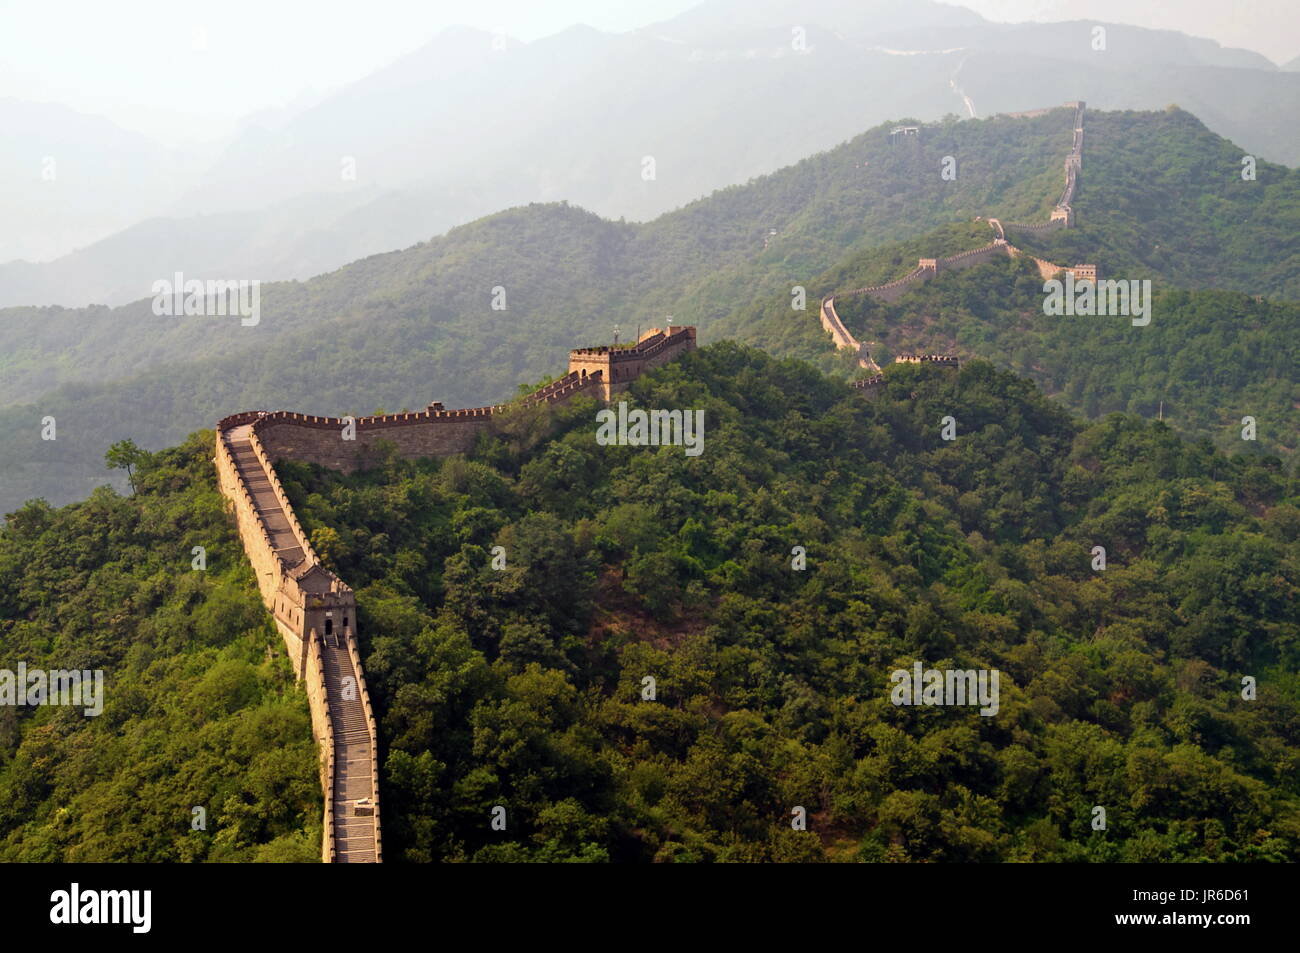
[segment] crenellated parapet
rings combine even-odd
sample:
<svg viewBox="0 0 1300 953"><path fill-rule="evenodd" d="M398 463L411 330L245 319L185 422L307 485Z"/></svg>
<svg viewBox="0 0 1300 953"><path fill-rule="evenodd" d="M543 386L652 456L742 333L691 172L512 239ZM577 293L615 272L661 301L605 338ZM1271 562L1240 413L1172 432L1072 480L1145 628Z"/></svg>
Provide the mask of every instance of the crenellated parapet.
<svg viewBox="0 0 1300 953"><path fill-rule="evenodd" d="M883 386L886 378L882 375L876 375L872 377L861 379L851 382L849 386L852 388L863 392L869 396L874 396Z"/></svg>
<svg viewBox="0 0 1300 953"><path fill-rule="evenodd" d="M599 387L605 400L624 390L642 374L675 358L681 354L696 347L696 328L689 326L670 327L665 330L654 328L644 333L635 344L623 346L606 346L574 349L570 352L569 373L584 380L598 374Z"/></svg>
<svg viewBox="0 0 1300 953"><path fill-rule="evenodd" d="M960 359L953 355L931 354L918 355L914 354L904 354L895 357L895 363L922 364L927 364L956 367L960 365Z"/></svg>

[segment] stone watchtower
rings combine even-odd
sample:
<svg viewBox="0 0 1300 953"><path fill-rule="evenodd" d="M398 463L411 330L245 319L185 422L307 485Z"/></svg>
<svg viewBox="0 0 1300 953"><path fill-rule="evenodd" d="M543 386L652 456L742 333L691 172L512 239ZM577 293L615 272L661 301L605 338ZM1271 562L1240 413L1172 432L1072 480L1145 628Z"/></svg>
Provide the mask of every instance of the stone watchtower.
<svg viewBox="0 0 1300 953"><path fill-rule="evenodd" d="M645 372L671 360L684 351L694 349L696 345L696 329L691 326L670 327L666 330L654 328L644 333L635 344L573 349L570 353L569 373L577 372L584 377L598 370L602 375L602 396L607 401L615 394L627 389L631 382Z"/></svg>

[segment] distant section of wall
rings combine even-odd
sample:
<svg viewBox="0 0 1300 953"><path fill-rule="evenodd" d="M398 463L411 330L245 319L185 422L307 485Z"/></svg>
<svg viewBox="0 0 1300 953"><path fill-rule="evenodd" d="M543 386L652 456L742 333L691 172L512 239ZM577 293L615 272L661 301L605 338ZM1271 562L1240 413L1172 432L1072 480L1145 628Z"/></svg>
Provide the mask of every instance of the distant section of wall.
<svg viewBox="0 0 1300 953"><path fill-rule="evenodd" d="M1068 227L1068 220L1059 218L1046 223L1030 224L1007 222L1003 223L1004 229L1008 231L1016 231L1024 233L1037 234L1053 231Z"/></svg>
<svg viewBox="0 0 1300 953"><path fill-rule="evenodd" d="M1013 251L1003 240L996 240L987 245L944 258L930 258L920 259L916 268L905 276L885 284L861 288L837 294L842 297L869 295L879 300L890 302L896 301L911 288L930 279L941 272L958 270L986 262L996 257L1013 255ZM823 316L823 326L827 322Z"/></svg>
<svg viewBox="0 0 1300 953"><path fill-rule="evenodd" d="M995 241L987 245L938 260L936 269L936 273L963 269L987 262L997 257L1007 257L1011 255L1010 249L1005 242Z"/></svg>
<svg viewBox="0 0 1300 953"><path fill-rule="evenodd" d="M951 355L942 355L934 354L918 355L904 354L895 358L895 363L921 364L921 365L959 368L960 362L958 357ZM886 379L882 373L872 377L854 381L850 383L850 387L863 393L868 397L874 397L882 390Z"/></svg>
<svg viewBox="0 0 1300 953"><path fill-rule="evenodd" d="M820 318L823 328L830 333L837 348L859 350L861 346L843 324L834 308L834 298L830 297L823 300L820 313Z"/></svg>
<svg viewBox="0 0 1300 953"><path fill-rule="evenodd" d="M865 344L858 342L847 329L835 309L833 296L823 300L820 312L821 324L831 335L837 349L851 349L856 353L859 366L871 370L880 371Z"/></svg>
<svg viewBox="0 0 1300 953"><path fill-rule="evenodd" d="M910 286L925 280L934 274L933 270L919 264L913 271L900 278L884 284L856 289L838 294L843 297L870 295L880 300L891 302L896 300L903 295Z"/></svg>
<svg viewBox="0 0 1300 953"><path fill-rule="evenodd" d="M1034 262L1038 269L1040 276L1046 280L1054 277L1062 271L1062 267L1051 262L1034 256L1027 256Z"/></svg>
<svg viewBox="0 0 1300 953"><path fill-rule="evenodd" d="M916 268L902 277L883 284L838 292L823 299L819 315L822 326L830 334L837 349L852 349L858 356L859 365L870 370L880 370L868 353L867 348L850 333L835 309L835 299L866 295L890 303L897 301L910 289L940 273L975 266L1001 256L1018 257L1025 253L1007 242L1007 230L1038 233L1074 226L1072 205L1082 161L1084 102L1072 102L1064 105L1074 110L1072 149L1065 161L1065 186L1048 223L1032 225L1002 222L996 218L987 219L996 236L989 244L944 258L920 258ZM1042 277L1046 280L1067 270L1079 280L1096 280L1095 265L1078 265L1069 269L1029 255ZM940 355L905 355L896 360L906 362L957 365L956 357ZM852 384L870 395L883 385L884 376L878 375ZM1015 117L1028 117L1044 115L1055 110L1042 109L1008 115ZM913 127L908 135L915 138L919 130ZM903 133L900 127L890 137Z"/></svg>
<svg viewBox="0 0 1300 953"><path fill-rule="evenodd" d="M1037 224L1005 223L993 217L987 220L998 236L990 244L945 258L921 258L916 268L905 276L883 284L839 292L825 299L821 311L821 323L831 334L838 348L853 348L860 351L862 347L846 330L834 310L833 304L836 297L869 295L879 300L892 303L902 297L908 290L942 272L974 266L1003 255L1015 257L1023 252L1006 242L1006 231L1013 230L1032 233L1041 233L1074 226L1072 203L1075 194L1082 161L1084 103L1080 101L1064 104L1074 110L1072 149L1065 161L1065 186L1048 223ZM1034 258L1044 279L1062 271L1060 266ZM1042 115L1054 110L1044 109L1008 115L1025 117Z"/></svg>
<svg viewBox="0 0 1300 953"><path fill-rule="evenodd" d="M877 375L872 377L851 382L850 387L861 391L869 397L874 397L883 386L885 379L883 375Z"/></svg>
<svg viewBox="0 0 1300 953"><path fill-rule="evenodd" d="M956 367L960 365L960 359L953 355L931 354L920 355L910 354L903 354L895 358L895 363L924 364Z"/></svg>

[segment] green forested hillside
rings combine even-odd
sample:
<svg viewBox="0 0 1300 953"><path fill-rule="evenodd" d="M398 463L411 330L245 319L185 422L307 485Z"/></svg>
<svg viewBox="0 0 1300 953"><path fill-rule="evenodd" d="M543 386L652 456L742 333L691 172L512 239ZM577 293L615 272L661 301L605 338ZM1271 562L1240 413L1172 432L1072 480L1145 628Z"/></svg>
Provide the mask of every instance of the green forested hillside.
<svg viewBox="0 0 1300 953"><path fill-rule="evenodd" d="M1024 261L998 260L970 270L944 274L911 290L892 305L867 296L837 298L836 311L856 338L867 343L875 360L883 365L900 353L952 353L978 356L1035 380L1048 394L1074 412L1093 419L1119 410L1150 418L1162 415L1172 429L1192 439L1206 438L1226 451L1293 453L1300 427L1300 304L1260 299L1229 291L1191 291L1154 283L1149 325L1135 328L1127 316L1045 316L1043 281L1034 265ZM861 374L845 351L836 354L829 337L811 315L791 314L786 300L776 297L742 309L715 329L778 355L808 358L827 371ZM816 288L854 288L879 281L882 274L899 275L899 258L881 250L849 260L817 279ZM904 260L926 244L944 254L953 242L952 229L911 241ZM1256 419L1256 441L1242 441L1242 417Z"/></svg>
<svg viewBox="0 0 1300 953"><path fill-rule="evenodd" d="M0 860L25 862L314 861L320 858L321 802L317 758L305 696L295 686L281 643L265 611L213 475L211 431L204 431L178 447L138 461L132 477L139 491L127 498L101 487L87 501L56 509L37 501L20 508L0 531L0 670L103 670L102 713L86 717L84 707L0 707ZM206 569L195 570L193 548L205 549Z"/></svg>
<svg viewBox="0 0 1300 953"><path fill-rule="evenodd" d="M1070 147L1070 112L1063 109L1037 119L935 124L922 142L891 145L887 127L874 128L842 146L750 183L729 187L644 225L609 221L564 203L520 207L493 214L407 249L367 258L310 281L270 283L262 288L262 321L254 328L240 327L238 319L153 316L146 286L134 304L114 309L15 308L0 310L0 403L43 395L60 384L97 383L133 376L155 366L200 361L266 349L286 338L298 352L313 344L331 355L340 352L328 339L334 322L364 326L395 354L402 350L375 323L394 313L420 324L430 343L468 331L494 340L490 350L517 372L512 348L550 344L551 337L587 327L608 334L616 321L654 320L696 298L684 290L721 269L732 269L745 280L711 307L725 307L734 294L748 295L755 281L778 281L826 268L851 248L882 244L996 206L1033 216L1059 186L1059 159ZM939 178L941 157L951 154L962 160L957 181ZM493 287L507 289L507 311L491 309ZM485 390L469 400L496 396Z"/></svg>
<svg viewBox="0 0 1300 953"><path fill-rule="evenodd" d="M556 371L567 349L661 322L696 323L706 340L730 335L810 358L817 350L816 300L855 270L876 278L907 271L941 225L955 237L981 231L976 216L1042 221L1061 187L1061 164L1070 144L1070 111L1060 110L1035 119L954 121L924 127L920 142L890 143L887 125L763 179L724 190L645 225L609 222L564 205L530 206L501 212L404 251L375 256L309 282L266 285L258 327L240 327L237 318L156 318L145 301L114 310L10 309L0 316L0 512L36 495L59 501L82 497L102 481L101 455L114 440L129 437L148 447L165 446L234 409L284 407L327 413L422 406L433 398L454 406L500 401L520 382ZM1291 249L1300 226L1300 173L1260 163L1256 183L1241 183L1238 151L1186 114L1088 114L1084 172L1078 204L1081 227L1041 246L1017 237L1018 245L1067 260L1098 261L1109 275L1128 268L1157 282L1299 297L1300 268ZM789 310L795 285L808 291L807 312ZM940 178L941 159L950 155L958 162L955 182ZM58 440L41 441L41 419L58 420ZM782 319L759 327L747 320L766 308ZM507 311L490 307L495 287L505 288Z"/></svg>
<svg viewBox="0 0 1300 953"><path fill-rule="evenodd" d="M1058 263L1095 262L1103 275L1126 275L1194 289L1221 288L1300 301L1300 172L1256 159L1253 180L1242 179L1244 149L1208 131L1196 117L1173 106L1162 113L1089 113L1086 122L1084 166L1076 208L1078 228L1037 237L1010 235L1019 246Z"/></svg>
<svg viewBox="0 0 1300 953"><path fill-rule="evenodd" d="M100 460L111 441L128 437L147 447L167 445L235 408L295 408L328 413L422 406L433 398L458 407L495 402L512 394L518 382L556 371L571 347L610 340L617 324L626 336L672 317L679 323L709 321L764 290L789 296L791 287L836 261L846 248L869 247L959 218L965 221L993 203L1033 216L1059 177L1059 156L1069 149L1069 111L1064 110L1030 121L949 122L928 128L925 142L891 145L887 126L747 185L731 187L645 225L610 222L564 203L505 210L403 251L369 258L308 282L278 283L261 288L261 322L244 328L236 317L156 318L147 300L117 309L8 309L0 313L0 513L35 495L58 501L81 497L104 480ZM943 182L937 173L943 156L956 153L963 164L958 182ZM61 427L57 442L40 441L40 420L53 415ZM504 288L506 310L493 310L493 288Z"/></svg>
<svg viewBox="0 0 1300 953"><path fill-rule="evenodd" d="M636 382L629 399L644 407L705 409L705 450L597 446L591 402L554 409L549 439L532 426L507 428L468 459L393 462L354 477L288 463L278 470L317 549L357 591L365 669L381 722L386 854L393 860L1297 861L1300 853L1300 487L1275 458L1184 442L1165 425L1118 414L1088 425L1072 419L1025 380L975 361L958 371L895 365L874 401L803 365L726 343L703 349ZM929 666L999 670L1000 711L891 705L890 672L919 660ZM808 809L808 832L791 829L793 807ZM505 806L507 830L491 830L490 811ZM941 418L955 418L956 440L940 439ZM491 568L491 547L504 547L506 569ZM1095 806L1106 808L1107 830L1092 830ZM1257 680L1258 698L1243 699L1243 676ZM1094 546L1107 551L1105 571L1092 569ZM793 547L806 549L807 569L793 568Z"/></svg>

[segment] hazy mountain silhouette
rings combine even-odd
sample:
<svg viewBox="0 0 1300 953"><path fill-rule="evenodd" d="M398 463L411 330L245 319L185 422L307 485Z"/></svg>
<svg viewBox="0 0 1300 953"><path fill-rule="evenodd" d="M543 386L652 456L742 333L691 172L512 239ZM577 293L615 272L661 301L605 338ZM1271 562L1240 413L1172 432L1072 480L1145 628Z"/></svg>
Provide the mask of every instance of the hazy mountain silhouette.
<svg viewBox="0 0 1300 953"><path fill-rule="evenodd" d="M993 24L962 8L927 2L822 0L816 2L712 0L671 20L618 36L579 26L527 45L465 27L447 29L424 47L355 83L293 110L252 117L196 183L172 204L169 220L148 220L51 263L0 265L0 305L122 303L138 297L155 279L173 272L216 278L303 279L367 255L410 245L494 210L532 201L569 200L608 218L647 220L726 185L751 179L850 138L864 128L900 115L931 121L951 112L981 116L1083 98L1094 108L1161 108L1176 102L1255 155L1293 165L1300 160L1300 77L1259 55L1171 32L1107 25L1105 50L1093 49L1093 23Z"/></svg>

